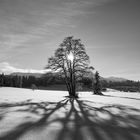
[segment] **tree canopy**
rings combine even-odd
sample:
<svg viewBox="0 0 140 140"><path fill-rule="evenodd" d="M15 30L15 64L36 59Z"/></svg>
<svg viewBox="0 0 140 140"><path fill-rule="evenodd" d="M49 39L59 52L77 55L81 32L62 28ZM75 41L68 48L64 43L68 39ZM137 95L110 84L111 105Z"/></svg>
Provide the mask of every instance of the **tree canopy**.
<svg viewBox="0 0 140 140"><path fill-rule="evenodd" d="M93 67L89 67L89 57L86 52L85 47L81 42L81 40L79 39L74 39L74 37L72 36L70 37L66 37L55 52L54 56L50 57L48 60L48 65L45 67L51 69L52 71L57 72L59 73L61 78L63 78L65 82L70 96L72 96L76 97L76 81L77 83L79 79L83 77L83 75L91 71L89 70L94 68Z"/></svg>

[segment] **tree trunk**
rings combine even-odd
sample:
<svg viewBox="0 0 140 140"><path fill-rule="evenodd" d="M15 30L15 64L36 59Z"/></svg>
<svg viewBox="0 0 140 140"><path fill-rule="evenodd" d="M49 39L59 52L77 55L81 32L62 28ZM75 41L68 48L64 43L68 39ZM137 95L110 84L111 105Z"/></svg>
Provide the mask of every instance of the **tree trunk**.
<svg viewBox="0 0 140 140"><path fill-rule="evenodd" d="M73 98L78 97L76 95L76 91L74 85L73 87L73 83L69 82L69 84L67 84L67 88L69 95L69 97L75 97Z"/></svg>

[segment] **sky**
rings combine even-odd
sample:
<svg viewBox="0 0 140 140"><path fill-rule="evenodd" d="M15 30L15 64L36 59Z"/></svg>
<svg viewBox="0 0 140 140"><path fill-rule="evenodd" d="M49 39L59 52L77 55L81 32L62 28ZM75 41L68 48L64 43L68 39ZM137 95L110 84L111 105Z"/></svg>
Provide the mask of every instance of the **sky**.
<svg viewBox="0 0 140 140"><path fill-rule="evenodd" d="M95 69L99 71L100 75L104 77L108 77L113 76L126 78L132 80L140 80L140 7L140 0L0 0L0 72L8 73L20 71L21 72L44 72L44 68L47 64L48 58L54 54L54 52L66 36L74 36L74 38L80 38L85 46L87 53L90 57L90 63Z"/></svg>

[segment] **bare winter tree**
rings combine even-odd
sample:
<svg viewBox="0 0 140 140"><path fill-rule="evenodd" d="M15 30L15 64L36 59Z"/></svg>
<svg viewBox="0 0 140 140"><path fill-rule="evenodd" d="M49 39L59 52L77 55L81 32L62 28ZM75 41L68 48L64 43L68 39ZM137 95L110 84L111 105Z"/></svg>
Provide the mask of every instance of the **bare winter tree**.
<svg viewBox="0 0 140 140"><path fill-rule="evenodd" d="M80 39L74 39L72 35L71 37L66 37L62 43L60 44L58 48L55 52L54 56L50 57L48 60L48 64L46 68L48 68L55 72L58 72L61 77L65 81L67 88L70 97L77 97L76 90L76 82L81 78L87 73L91 71L89 70L94 68L93 67L89 67L89 57L86 52L84 45L82 44Z"/></svg>

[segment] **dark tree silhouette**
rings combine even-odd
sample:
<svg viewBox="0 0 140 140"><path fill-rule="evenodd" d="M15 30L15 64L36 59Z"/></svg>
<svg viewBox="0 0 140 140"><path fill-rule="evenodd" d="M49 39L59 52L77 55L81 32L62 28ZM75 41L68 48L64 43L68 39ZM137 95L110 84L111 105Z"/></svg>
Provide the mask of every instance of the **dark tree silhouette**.
<svg viewBox="0 0 140 140"><path fill-rule="evenodd" d="M80 39L74 39L72 35L71 37L66 37L63 42L59 45L59 47L55 52L54 56L50 57L48 60L48 64L46 68L48 68L55 72L57 72L59 73L61 78L64 80L67 87L68 93L69 91L69 96L76 97L77 97L76 92L76 83L79 79L83 77L83 75L89 72L92 67L89 67L89 57L86 52L84 45L82 44Z"/></svg>
<svg viewBox="0 0 140 140"><path fill-rule="evenodd" d="M3 72L0 76L0 86L4 86L4 75Z"/></svg>
<svg viewBox="0 0 140 140"><path fill-rule="evenodd" d="M101 85L100 80L100 76L98 71L96 71L95 76L95 81L93 89L94 87L94 94L101 95L103 95L101 91Z"/></svg>

